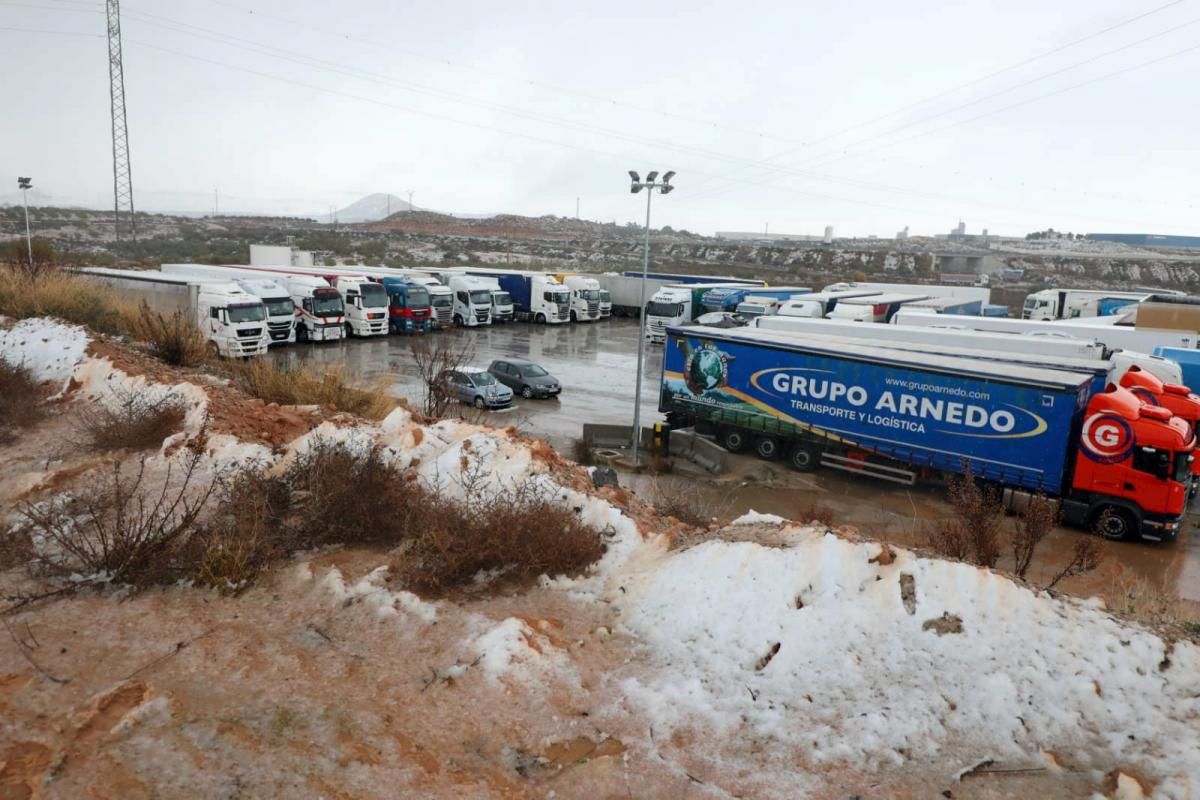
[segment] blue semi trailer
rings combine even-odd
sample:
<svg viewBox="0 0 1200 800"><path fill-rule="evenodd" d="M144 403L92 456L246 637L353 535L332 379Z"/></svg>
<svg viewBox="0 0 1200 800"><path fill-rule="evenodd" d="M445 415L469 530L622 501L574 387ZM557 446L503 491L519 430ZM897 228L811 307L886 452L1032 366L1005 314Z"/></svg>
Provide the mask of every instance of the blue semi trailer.
<svg viewBox="0 0 1200 800"><path fill-rule="evenodd" d="M515 319L543 323L556 324L568 322L570 318L570 292L551 274L529 271L512 271L481 268L465 270L467 275L495 279L502 290L508 293L512 301Z"/></svg>
<svg viewBox="0 0 1200 800"><path fill-rule="evenodd" d="M762 459L783 456L799 471L826 467L909 485L922 475L970 473L1006 489L1008 499L1037 492L1061 498L1064 520L1082 526L1097 527L1114 539L1141 534L1148 538L1171 538L1177 533L1191 479L1191 452L1195 439L1185 423L1164 409L1145 406L1129 390L1098 380L1095 370L1051 369L1012 363L894 350L842 342L828 344L748 329L669 328L658 405L672 427L690 427L715 435L724 448L736 452L751 446Z"/></svg>
<svg viewBox="0 0 1200 800"><path fill-rule="evenodd" d="M776 287L748 286L743 288L739 287L727 287L711 289L701 297L701 312L717 312L721 311L734 312L737 308L748 296L776 298L782 301L796 295L811 294L811 287Z"/></svg>

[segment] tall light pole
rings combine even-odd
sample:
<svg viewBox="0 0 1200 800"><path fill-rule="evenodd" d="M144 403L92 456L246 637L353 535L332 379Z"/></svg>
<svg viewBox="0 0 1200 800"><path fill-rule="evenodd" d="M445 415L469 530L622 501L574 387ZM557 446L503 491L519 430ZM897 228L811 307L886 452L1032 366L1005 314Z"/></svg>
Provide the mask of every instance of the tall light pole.
<svg viewBox="0 0 1200 800"><path fill-rule="evenodd" d="M632 440L633 463L636 467L639 462L640 438L640 406L646 333L645 297L650 247L651 200L655 189L666 195L675 189L669 182L676 173L670 170L664 174L661 182L657 181L658 171L652 171L647 174L645 182L641 180L638 172L630 170L631 186L631 193L635 194L643 189L647 190L647 199L642 278L640 288L639 319L639 336L636 375L634 412Z"/></svg>
<svg viewBox="0 0 1200 800"><path fill-rule="evenodd" d="M32 186L31 178L27 177L18 177L18 184L19 188L22 192L26 231L27 237L27 245L29 265L32 275L33 265L33 260L31 239L29 218L27 200L27 192Z"/></svg>

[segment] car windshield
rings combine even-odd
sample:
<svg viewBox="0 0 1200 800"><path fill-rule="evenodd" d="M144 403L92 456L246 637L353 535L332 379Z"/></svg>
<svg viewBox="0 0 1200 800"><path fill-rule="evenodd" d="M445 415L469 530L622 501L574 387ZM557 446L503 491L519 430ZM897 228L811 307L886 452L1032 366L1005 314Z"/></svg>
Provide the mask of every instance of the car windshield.
<svg viewBox="0 0 1200 800"><path fill-rule="evenodd" d="M467 376L478 386L486 386L495 384L496 380L490 373L484 372L480 372L478 373L471 373Z"/></svg>
<svg viewBox="0 0 1200 800"><path fill-rule="evenodd" d="M600 294L599 290L593 290L581 290L580 294L585 300L592 301L598 301L600 298Z"/></svg>
<svg viewBox="0 0 1200 800"><path fill-rule="evenodd" d="M506 306L512 304L511 296L506 292L494 292L492 295L493 304L499 306Z"/></svg>
<svg viewBox="0 0 1200 800"><path fill-rule="evenodd" d="M471 304L484 305L489 305L491 302L491 295L489 291L485 290L470 291L470 298Z"/></svg>
<svg viewBox="0 0 1200 800"><path fill-rule="evenodd" d="M646 310L648 315L652 316L667 317L673 318L681 315L683 307L681 303L667 303L655 301L650 301L647 305Z"/></svg>
<svg viewBox="0 0 1200 800"><path fill-rule="evenodd" d="M430 302L433 307L448 307L452 305L452 299L451 295L445 294L440 294L438 295L431 295L431 299Z"/></svg>
<svg viewBox="0 0 1200 800"><path fill-rule="evenodd" d="M296 309L290 298L281 298L279 299L270 299L265 301L267 312L270 316L292 315Z"/></svg>
<svg viewBox="0 0 1200 800"><path fill-rule="evenodd" d="M342 314L344 307L340 296L334 290L328 293L322 292L314 296L312 304L313 306L313 313L318 316L337 316Z"/></svg>
<svg viewBox="0 0 1200 800"><path fill-rule="evenodd" d="M230 323L239 323L263 321L266 317L266 308L262 303L251 305L232 305L228 307L228 317Z"/></svg>
<svg viewBox="0 0 1200 800"><path fill-rule="evenodd" d="M359 286L362 299L362 305L366 308L380 308L387 305L387 296L386 291L382 285L375 283L366 283Z"/></svg>
<svg viewBox="0 0 1200 800"><path fill-rule="evenodd" d="M525 377L540 377L545 376L548 374L541 366L534 364L524 364L519 367L521 374Z"/></svg>

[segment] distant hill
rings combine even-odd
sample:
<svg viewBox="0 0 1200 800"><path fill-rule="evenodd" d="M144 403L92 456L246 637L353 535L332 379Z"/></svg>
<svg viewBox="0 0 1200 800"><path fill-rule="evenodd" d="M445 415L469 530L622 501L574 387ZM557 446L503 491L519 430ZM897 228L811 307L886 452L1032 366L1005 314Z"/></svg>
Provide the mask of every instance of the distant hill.
<svg viewBox="0 0 1200 800"><path fill-rule="evenodd" d="M392 194L382 193L375 193L366 196L335 213L338 223L352 223L373 222L385 219L389 215L408 209L408 200Z"/></svg>

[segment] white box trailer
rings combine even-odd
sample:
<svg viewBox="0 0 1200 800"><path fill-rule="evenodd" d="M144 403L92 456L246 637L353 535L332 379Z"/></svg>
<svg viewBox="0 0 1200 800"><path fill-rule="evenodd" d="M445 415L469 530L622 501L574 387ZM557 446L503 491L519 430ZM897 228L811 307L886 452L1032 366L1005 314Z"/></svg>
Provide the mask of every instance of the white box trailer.
<svg viewBox="0 0 1200 800"><path fill-rule="evenodd" d="M1174 347L1194 350L1197 346L1197 334L1179 331L1139 329L1120 325L1066 325L1056 321L1029 320L989 317L949 317L916 310L902 309L893 319L893 323L906 326L980 330L1007 333L1033 333L1038 335L1099 341L1111 349L1123 349L1152 354L1157 347Z"/></svg>
<svg viewBox="0 0 1200 800"><path fill-rule="evenodd" d="M822 292L854 290L870 290L882 293L908 293L921 295L925 297L950 297L968 300L978 300L982 306L990 303L990 288L982 286L917 284L858 282L843 282L825 286Z"/></svg>
<svg viewBox="0 0 1200 800"><path fill-rule="evenodd" d="M978 350L1015 351L1067 358L1102 359L1107 357L1109 351L1103 344L1090 340L954 329L928 328L897 325L867 325L830 319L817 319L776 315L755 320L756 326L763 329L812 336L842 337L869 340L884 346L894 342L918 345L943 345Z"/></svg>

